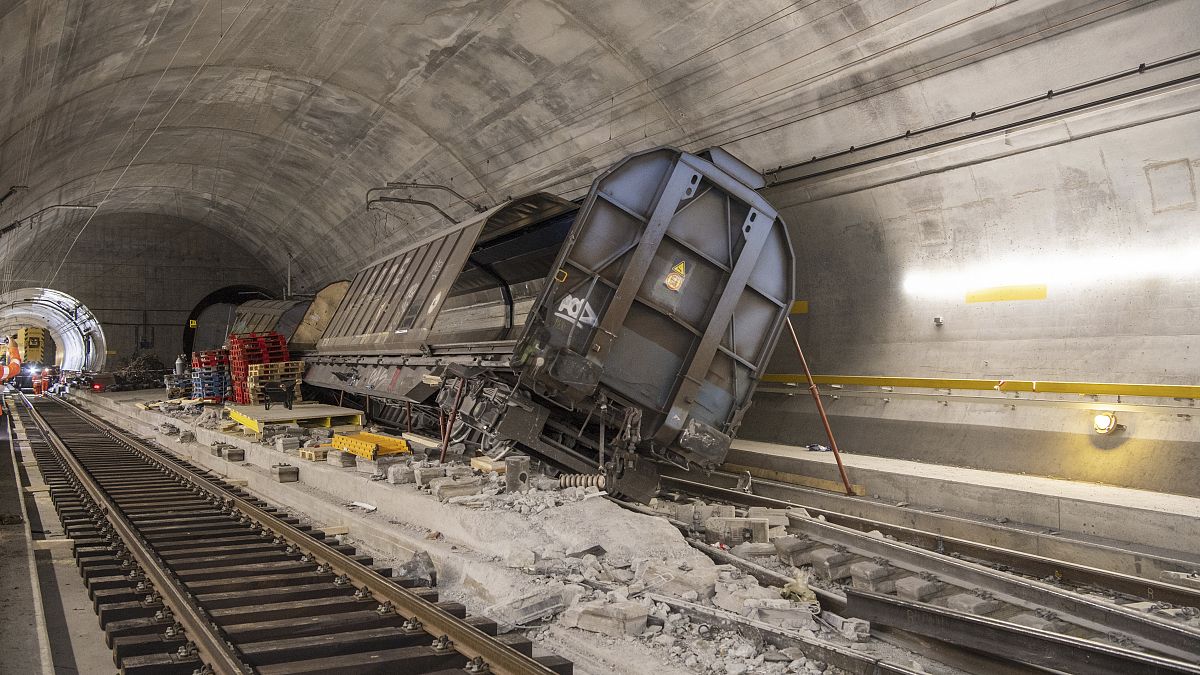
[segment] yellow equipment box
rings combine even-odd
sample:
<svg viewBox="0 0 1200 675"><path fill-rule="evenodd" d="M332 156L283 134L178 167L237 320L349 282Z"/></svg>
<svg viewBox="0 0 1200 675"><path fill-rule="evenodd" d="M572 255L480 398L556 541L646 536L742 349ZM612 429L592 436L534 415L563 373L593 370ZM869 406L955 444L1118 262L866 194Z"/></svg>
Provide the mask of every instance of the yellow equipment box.
<svg viewBox="0 0 1200 675"><path fill-rule="evenodd" d="M400 438L367 432L359 432L348 434L335 434L332 439L332 446L337 449L354 454L367 459L374 460L383 455L390 455L410 452L407 442Z"/></svg>

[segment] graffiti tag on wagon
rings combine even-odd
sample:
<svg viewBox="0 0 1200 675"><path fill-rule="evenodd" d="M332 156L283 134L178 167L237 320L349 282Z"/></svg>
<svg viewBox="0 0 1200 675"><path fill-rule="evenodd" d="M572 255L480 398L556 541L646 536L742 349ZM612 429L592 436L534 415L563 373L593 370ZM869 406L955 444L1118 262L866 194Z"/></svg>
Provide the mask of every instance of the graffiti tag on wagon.
<svg viewBox="0 0 1200 675"><path fill-rule="evenodd" d="M597 326L597 315L585 298L577 298L571 295L566 295L560 302L554 315L576 326Z"/></svg>

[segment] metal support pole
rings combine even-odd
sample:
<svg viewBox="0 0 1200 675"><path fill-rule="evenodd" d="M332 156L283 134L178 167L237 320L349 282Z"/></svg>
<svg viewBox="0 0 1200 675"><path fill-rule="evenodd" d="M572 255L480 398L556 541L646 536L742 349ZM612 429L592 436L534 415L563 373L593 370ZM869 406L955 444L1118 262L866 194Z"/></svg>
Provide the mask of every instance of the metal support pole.
<svg viewBox="0 0 1200 675"><path fill-rule="evenodd" d="M450 413L448 422L445 427L443 434L440 461L445 463L450 438L462 397L463 391L465 384L465 377L461 377L457 389L453 407Z"/></svg>
<svg viewBox="0 0 1200 675"><path fill-rule="evenodd" d="M818 390L803 352L796 332L789 315L786 322L796 350L798 354L815 403L830 444L846 494L854 495L844 466Z"/></svg>

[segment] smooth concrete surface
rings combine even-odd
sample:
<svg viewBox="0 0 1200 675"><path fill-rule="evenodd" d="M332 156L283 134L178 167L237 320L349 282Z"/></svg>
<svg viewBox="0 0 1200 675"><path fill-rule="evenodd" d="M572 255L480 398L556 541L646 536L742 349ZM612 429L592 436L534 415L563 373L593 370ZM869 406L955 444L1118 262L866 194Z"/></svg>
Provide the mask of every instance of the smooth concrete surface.
<svg viewBox="0 0 1200 675"><path fill-rule="evenodd" d="M1188 553L1200 550L1200 499L1132 489L852 454L841 455L852 483L864 485L867 495L951 511L976 514L1090 536ZM838 481L837 467L832 453L811 451L806 448L736 439L728 463Z"/></svg>
<svg viewBox="0 0 1200 675"><path fill-rule="evenodd" d="M54 665L46 639L45 618L39 608L41 600L35 586L37 575L32 542L29 537L29 527L22 501L21 485L16 474L17 457L13 452L8 434L7 419L0 427L0 446L4 453L0 460L0 652L3 663L0 671L16 673L54 673Z"/></svg>
<svg viewBox="0 0 1200 675"><path fill-rule="evenodd" d="M1150 414L1119 413L1118 421L1133 428L1105 437L1091 431L1093 413L1089 410L1063 409L1027 411L995 403L941 405L935 401L896 410L906 402L861 401L824 401L840 448L851 454L1117 486L1200 498L1200 409L1195 420L1180 420L1173 411L1157 415L1178 429L1178 439L1150 438ZM821 422L808 395L786 396L760 393L746 415L741 436L749 440L786 445L828 444ZM1037 413L1050 423L1039 429L1009 426L1006 421L1023 419L1032 424ZM1191 440L1182 440L1189 433L1194 434ZM905 415L927 419L904 419Z"/></svg>
<svg viewBox="0 0 1200 675"><path fill-rule="evenodd" d="M0 652L4 655L0 665L1 673L115 673L112 655L74 558L70 540L66 538L35 460L18 430L11 457L0 463L0 514L8 514L7 507L14 504L21 509L20 534L21 554L16 554L17 541L8 524L0 525L0 578L6 582L0 585Z"/></svg>

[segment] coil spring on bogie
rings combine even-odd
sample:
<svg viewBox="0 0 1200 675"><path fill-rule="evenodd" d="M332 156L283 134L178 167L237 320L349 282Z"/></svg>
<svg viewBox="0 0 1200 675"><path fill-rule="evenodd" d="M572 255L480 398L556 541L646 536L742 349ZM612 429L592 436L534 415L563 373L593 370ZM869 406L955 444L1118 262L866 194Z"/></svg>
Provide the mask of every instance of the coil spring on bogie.
<svg viewBox="0 0 1200 675"><path fill-rule="evenodd" d="M605 476L601 474L564 474L559 477L559 482L560 488L577 487L595 487L601 490L605 489Z"/></svg>

